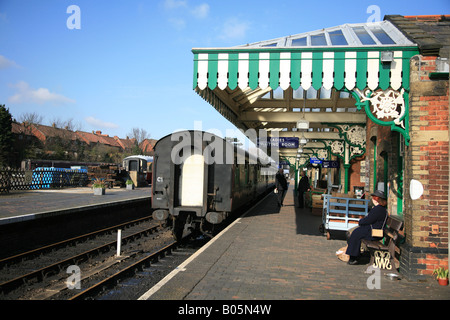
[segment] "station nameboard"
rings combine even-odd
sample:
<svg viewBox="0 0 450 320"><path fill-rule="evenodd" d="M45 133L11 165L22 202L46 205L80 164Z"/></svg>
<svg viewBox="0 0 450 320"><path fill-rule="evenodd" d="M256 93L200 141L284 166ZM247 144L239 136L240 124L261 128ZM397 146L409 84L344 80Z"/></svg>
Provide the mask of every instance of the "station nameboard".
<svg viewBox="0 0 450 320"><path fill-rule="evenodd" d="M267 140L265 139L260 140L259 137L257 143L258 143L258 147L264 147L271 148L269 147L288 148L298 148L299 146L299 138L297 137L277 137L279 138L268 137Z"/></svg>

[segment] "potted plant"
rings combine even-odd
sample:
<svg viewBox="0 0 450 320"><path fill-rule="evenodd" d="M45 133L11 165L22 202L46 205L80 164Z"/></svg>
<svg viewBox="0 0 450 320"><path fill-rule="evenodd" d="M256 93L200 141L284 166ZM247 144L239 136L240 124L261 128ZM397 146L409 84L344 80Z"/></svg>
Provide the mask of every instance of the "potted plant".
<svg viewBox="0 0 450 320"><path fill-rule="evenodd" d="M104 195L105 193L106 186L105 183L103 179L95 178L93 181L93 185L94 195Z"/></svg>
<svg viewBox="0 0 450 320"><path fill-rule="evenodd" d="M444 285L444 286L448 285L448 280L449 270L442 267L441 267L439 268L438 268L433 271L433 275L436 275L437 280L440 285Z"/></svg>
<svg viewBox="0 0 450 320"><path fill-rule="evenodd" d="M126 182L126 189L129 190L134 190L134 185L132 180L130 179L129 178Z"/></svg>

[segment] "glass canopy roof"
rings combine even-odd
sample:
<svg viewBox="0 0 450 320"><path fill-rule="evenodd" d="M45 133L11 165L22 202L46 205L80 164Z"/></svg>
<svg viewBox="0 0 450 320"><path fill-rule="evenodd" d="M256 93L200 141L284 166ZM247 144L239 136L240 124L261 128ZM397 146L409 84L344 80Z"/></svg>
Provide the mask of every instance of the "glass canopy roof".
<svg viewBox="0 0 450 320"><path fill-rule="evenodd" d="M294 35L238 46L239 47L334 47L338 46L359 47L369 46L373 47L382 46L410 46L415 44L409 40L396 28L388 21L380 21L379 22L352 24L345 24L340 26Z"/></svg>

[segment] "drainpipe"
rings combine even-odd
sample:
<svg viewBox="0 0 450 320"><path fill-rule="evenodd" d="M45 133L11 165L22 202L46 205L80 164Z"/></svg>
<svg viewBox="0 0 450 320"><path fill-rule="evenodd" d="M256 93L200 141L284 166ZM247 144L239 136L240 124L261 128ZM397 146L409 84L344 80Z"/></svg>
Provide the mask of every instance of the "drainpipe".
<svg viewBox="0 0 450 320"><path fill-rule="evenodd" d="M344 189L344 193L347 194L348 194L349 181L349 170L350 166L349 159L349 146L347 142L345 140L344 145L344 166L345 172Z"/></svg>
<svg viewBox="0 0 450 320"><path fill-rule="evenodd" d="M373 148L374 152L373 167L373 191L374 193L377 189L377 140L375 136L372 141L373 141L374 145Z"/></svg>

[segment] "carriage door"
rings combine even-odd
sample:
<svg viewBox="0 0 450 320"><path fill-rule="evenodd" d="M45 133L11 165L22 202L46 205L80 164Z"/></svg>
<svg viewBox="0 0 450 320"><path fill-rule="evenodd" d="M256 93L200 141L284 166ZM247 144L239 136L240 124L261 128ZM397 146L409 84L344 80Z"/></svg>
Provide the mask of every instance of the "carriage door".
<svg viewBox="0 0 450 320"><path fill-rule="evenodd" d="M188 157L184 162L182 166L181 189L181 206L196 207L202 207L204 202L204 187L205 164L203 155L195 154Z"/></svg>

